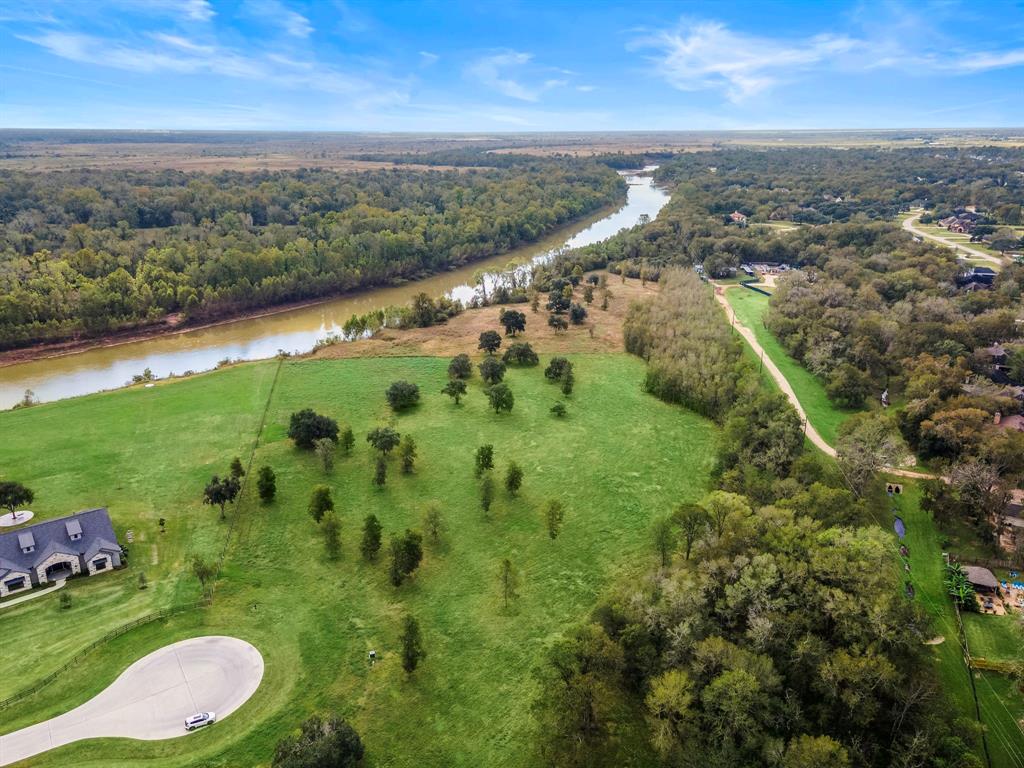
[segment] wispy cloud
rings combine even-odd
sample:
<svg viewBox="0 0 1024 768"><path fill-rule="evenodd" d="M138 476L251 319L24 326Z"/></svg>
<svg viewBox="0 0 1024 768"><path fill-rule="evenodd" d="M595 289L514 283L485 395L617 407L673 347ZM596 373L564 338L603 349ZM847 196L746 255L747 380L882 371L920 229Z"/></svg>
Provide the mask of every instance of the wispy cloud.
<svg viewBox="0 0 1024 768"><path fill-rule="evenodd" d="M626 48L645 52L657 75L677 89L687 91L721 89L730 101L738 104L804 73L818 71L865 72L886 68L901 69L910 73L940 72L954 75L975 73L1024 65L1024 47L996 52L984 51L964 52L945 46L932 50L922 47L927 41L876 35L822 34L800 39L775 38L740 33L717 21L684 21L673 30L648 32L633 39Z"/></svg>
<svg viewBox="0 0 1024 768"><path fill-rule="evenodd" d="M689 91L723 88L731 101L741 102L758 92L770 88L792 72L812 67L837 55L849 52L857 47L857 41L842 35L820 35L808 39L790 42L736 33L720 22L698 22L673 31L664 31L635 39L629 47L634 50L654 50L650 58L658 74L679 90Z"/></svg>
<svg viewBox="0 0 1024 768"><path fill-rule="evenodd" d="M249 0L242 8L250 15L267 21L274 25L279 26L289 35L300 38L306 38L315 30L309 19L300 13L287 7L278 0Z"/></svg>
<svg viewBox="0 0 1024 768"><path fill-rule="evenodd" d="M500 94L513 99L530 102L536 102L544 92L556 88L568 86L569 80L562 78L549 78L534 84L527 83L524 77L531 74L523 70L533 62L533 54L515 51L507 51L482 57L471 63L465 70L466 75ZM541 73L553 71L564 74L568 74L567 70L534 67L533 77Z"/></svg>
<svg viewBox="0 0 1024 768"><path fill-rule="evenodd" d="M208 74L258 81L289 89L316 91L353 97L360 103L405 103L408 99L408 87L405 82L380 75L370 76L365 70L355 75L310 59L301 59L280 53L250 54L222 46L165 33L154 33L148 36L149 45L143 40L125 42L78 33L51 30L35 35L22 35L22 39L40 46L54 55L71 61L140 73L173 73L189 75Z"/></svg>
<svg viewBox="0 0 1024 768"><path fill-rule="evenodd" d="M420 60L421 66L426 67L431 66L437 62L440 58L438 54L427 51L419 51Z"/></svg>

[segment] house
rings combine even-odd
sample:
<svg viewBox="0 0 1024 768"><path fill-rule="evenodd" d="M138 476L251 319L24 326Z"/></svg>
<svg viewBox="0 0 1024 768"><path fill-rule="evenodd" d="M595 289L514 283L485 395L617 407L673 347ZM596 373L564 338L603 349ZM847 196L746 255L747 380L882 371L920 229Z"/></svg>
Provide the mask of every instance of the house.
<svg viewBox="0 0 1024 768"><path fill-rule="evenodd" d="M728 216L731 222L738 224L742 226L746 226L748 217L744 214L738 211L735 211Z"/></svg>
<svg viewBox="0 0 1024 768"><path fill-rule="evenodd" d="M91 576L121 566L123 552L117 540L106 508L97 508L42 522L0 535L0 597L60 579L82 574Z"/></svg>
<svg viewBox="0 0 1024 768"><path fill-rule="evenodd" d="M998 582L994 575L986 568L978 566L962 566L968 581L975 589L976 592L983 593L992 593L996 591L998 587Z"/></svg>
<svg viewBox="0 0 1024 768"><path fill-rule="evenodd" d="M998 540L1003 549L1012 552L1016 550L1018 541L1024 540L1024 489L1015 489L1010 492L1010 498L1002 513L994 516Z"/></svg>
<svg viewBox="0 0 1024 768"><path fill-rule="evenodd" d="M995 343L983 351L990 357L990 362L994 365L1004 365L1007 361L1008 354L1006 349L999 343Z"/></svg>
<svg viewBox="0 0 1024 768"><path fill-rule="evenodd" d="M972 267L966 271L960 274L957 278L957 284L961 286L974 283L990 287L993 283L997 274L995 271L987 267Z"/></svg>

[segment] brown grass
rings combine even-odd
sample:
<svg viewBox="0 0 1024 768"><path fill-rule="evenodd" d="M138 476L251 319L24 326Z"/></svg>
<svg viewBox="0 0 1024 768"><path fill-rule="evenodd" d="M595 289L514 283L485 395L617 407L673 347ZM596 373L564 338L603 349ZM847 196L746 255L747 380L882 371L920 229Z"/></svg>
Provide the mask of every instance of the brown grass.
<svg viewBox="0 0 1024 768"><path fill-rule="evenodd" d="M608 310L601 310L600 289L595 289L595 301L589 309L586 323L557 334L547 325L548 314L542 306L535 314L528 304L509 305L527 315L527 332L517 335L515 341L528 341L538 353L553 354L621 352L623 348L623 320L630 303L654 294L658 285L652 282L643 287L638 279L627 279L623 285L618 276L608 275L608 287L612 294ZM500 305L465 311L442 325L404 330L384 329L371 338L352 342L341 342L314 352L311 356L319 359L392 356L451 356L463 352L472 354L476 352L480 333L486 330L502 330L498 320ZM576 300L582 302L582 290L577 287ZM502 346L506 346L512 339L505 339Z"/></svg>

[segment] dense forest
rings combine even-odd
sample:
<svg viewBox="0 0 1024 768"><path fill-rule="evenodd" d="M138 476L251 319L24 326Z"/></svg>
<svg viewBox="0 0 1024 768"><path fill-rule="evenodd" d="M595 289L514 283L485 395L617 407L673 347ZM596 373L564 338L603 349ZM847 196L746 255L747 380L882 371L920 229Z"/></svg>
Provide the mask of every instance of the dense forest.
<svg viewBox="0 0 1024 768"><path fill-rule="evenodd" d="M78 335L94 335L158 321L176 313L199 320L401 280L454 267L532 241L555 228L624 197L625 182L604 164L579 161L534 160L526 166L455 171L392 170L356 174L314 170L211 174L96 170L34 174L9 171L0 173L0 349Z"/></svg>
<svg viewBox="0 0 1024 768"><path fill-rule="evenodd" d="M639 733L660 765L717 768L752 766L787 768L898 766L977 768L978 726L952 716L921 640L930 630L927 612L903 595L890 539L873 523L883 497L877 475L856 491L835 467L803 452L802 423L783 395L761 392L756 370L742 362L723 313L713 306L710 289L691 272L669 269L657 296L631 310L627 325L626 346L648 360L647 386L658 396L714 416L725 424L715 472L720 486L698 504L682 504L655 527L655 542L666 542L661 567L612 591L585 622L557 643L539 673L542 690L535 709L545 735L540 748L547 763L560 766L619 766L637 751L634 735Z"/></svg>

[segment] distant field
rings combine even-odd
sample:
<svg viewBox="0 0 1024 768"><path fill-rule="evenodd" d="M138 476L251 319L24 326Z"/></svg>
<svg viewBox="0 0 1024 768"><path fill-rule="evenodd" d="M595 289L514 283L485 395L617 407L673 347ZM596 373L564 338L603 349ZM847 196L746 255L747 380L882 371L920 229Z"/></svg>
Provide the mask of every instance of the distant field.
<svg viewBox="0 0 1024 768"><path fill-rule="evenodd" d="M280 371L253 466L270 463L278 474L278 500L267 508L256 503L251 488L232 515L240 524L212 607L133 631L89 656L63 679L3 716L5 733L78 703L102 687L132 660L172 640L201 634L228 633L253 642L265 656L268 677L242 711L203 733L164 742L103 741L72 745L34 759L34 766L253 766L268 763L275 741L313 711L335 710L351 720L366 740L372 765L535 766L532 702L537 691L533 671L547 646L584 616L614 578L646 570L655 559L649 533L652 518L705 493L717 438L712 423L642 393L643 361L623 354L575 355L577 385L563 420L548 413L560 394L538 368L512 370L506 377L517 399L512 413L498 416L488 409L478 376L460 407L441 394L448 359L421 357L285 362ZM0 698L49 672L80 647L116 624L172 601L195 599L198 589L186 566L189 553L217 553L228 528L199 503L203 483L236 455L247 456L278 364L268 361L153 387L98 395L0 414L0 467L40 491L36 507L44 517L97 503L108 504L120 536L131 527L139 538L126 571L73 584L73 609L62 613L55 596L45 596L0 616L5 635L21 637L32 664L20 652L0 656ZM427 544L424 563L410 582L397 590L388 583L386 554L375 564L364 564L357 550L363 516L375 512L388 533L419 527L427 501L439 502L448 528L440 545ZM354 426L356 451L326 476L312 455L295 451L285 434L291 412L309 406ZM375 489L367 429L388 421L418 441L417 471L404 477L393 457L385 489ZM330 484L342 523L342 558L331 563L305 505L317 483ZM429 656L408 681L396 658L400 622L407 612L420 619ZM489 516L482 513L472 468L474 449L484 442L495 445L497 494ZM420 384L424 402L411 413L394 417L382 397L388 382L401 378ZM507 556L521 573L520 598L507 613L500 604L497 568ZM561 537L549 539L539 509L549 497L563 500L568 511ZM526 470L521 496L510 499L500 483L511 458ZM628 748L637 765L648 764L646 745L640 736ZM134 580L145 570L153 586L140 593ZM166 516L169 532L161 538L155 520ZM382 658L372 669L365 659L370 648Z"/></svg>

